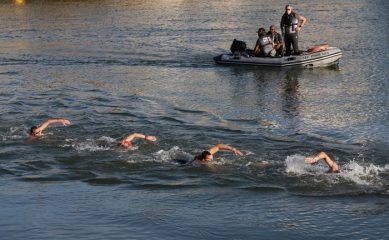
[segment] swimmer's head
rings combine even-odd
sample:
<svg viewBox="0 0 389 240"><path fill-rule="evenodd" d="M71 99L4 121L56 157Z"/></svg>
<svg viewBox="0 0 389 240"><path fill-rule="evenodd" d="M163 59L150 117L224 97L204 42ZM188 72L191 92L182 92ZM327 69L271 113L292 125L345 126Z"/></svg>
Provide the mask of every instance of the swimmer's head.
<svg viewBox="0 0 389 240"><path fill-rule="evenodd" d="M213 155L208 151L203 151L198 157L199 160L204 161L211 161L213 159Z"/></svg>
<svg viewBox="0 0 389 240"><path fill-rule="evenodd" d="M41 132L39 131L37 126L33 126L32 128L31 126L30 133L29 131L30 136L40 136L41 134Z"/></svg>
<svg viewBox="0 0 389 240"><path fill-rule="evenodd" d="M120 141L117 145L118 147L131 148L133 147L132 143L129 141L124 140Z"/></svg>

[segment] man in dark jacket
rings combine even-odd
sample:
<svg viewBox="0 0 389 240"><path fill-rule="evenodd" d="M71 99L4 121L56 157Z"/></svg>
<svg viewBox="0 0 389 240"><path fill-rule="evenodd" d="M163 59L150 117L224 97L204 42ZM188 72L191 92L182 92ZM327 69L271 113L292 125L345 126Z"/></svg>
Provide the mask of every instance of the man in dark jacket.
<svg viewBox="0 0 389 240"><path fill-rule="evenodd" d="M291 45L293 45L294 54L300 54L300 51L298 47L298 33L304 25L306 23L307 19L303 16L297 14L297 13L293 12L293 9L291 5L286 5L285 8L285 12L281 20L280 25L282 33L284 36L285 45L286 49L286 54L287 56L291 54Z"/></svg>

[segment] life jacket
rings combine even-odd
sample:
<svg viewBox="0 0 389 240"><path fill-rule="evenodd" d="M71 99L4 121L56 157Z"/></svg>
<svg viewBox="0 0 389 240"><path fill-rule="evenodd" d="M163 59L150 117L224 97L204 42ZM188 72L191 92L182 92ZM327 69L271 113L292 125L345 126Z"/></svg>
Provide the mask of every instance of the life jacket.
<svg viewBox="0 0 389 240"><path fill-rule="evenodd" d="M288 16L286 13L282 16L282 21L284 25L285 33L286 34L292 34L297 32L295 30L298 26L299 20L296 16L296 13L292 12L289 16L289 19Z"/></svg>
<svg viewBox="0 0 389 240"><path fill-rule="evenodd" d="M273 41L272 41L271 37L267 36L262 36L264 37L259 37L259 43L261 47L261 49L264 55L269 55L269 53L273 50L273 46L272 45Z"/></svg>

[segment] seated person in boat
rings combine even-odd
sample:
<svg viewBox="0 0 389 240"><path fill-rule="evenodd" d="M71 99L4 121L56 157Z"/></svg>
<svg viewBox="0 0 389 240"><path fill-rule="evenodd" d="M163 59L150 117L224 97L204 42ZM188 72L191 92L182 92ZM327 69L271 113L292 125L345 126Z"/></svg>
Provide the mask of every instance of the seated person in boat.
<svg viewBox="0 0 389 240"><path fill-rule="evenodd" d="M271 25L267 34L273 41L274 45L274 48L279 56L280 54L281 56L283 48L284 44L283 39L281 34L277 32L276 31L275 25Z"/></svg>
<svg viewBox="0 0 389 240"><path fill-rule="evenodd" d="M325 161L329 168L328 172L334 173L338 173L340 172L340 168L330 156L324 152L321 152L314 157L310 156L305 159L305 163L309 164L313 164L319 162L317 161L323 160Z"/></svg>
<svg viewBox="0 0 389 240"><path fill-rule="evenodd" d="M223 144L218 144L216 145L205 151L204 151L199 155L194 158L190 163L205 164L210 163L213 159L213 155L219 151L220 150L225 150L230 151L239 156L243 156L243 153L241 152L237 149L227 145Z"/></svg>
<svg viewBox="0 0 389 240"><path fill-rule="evenodd" d="M133 133L131 134L130 134L125 138L118 143L117 146L119 147L128 148L132 148L134 146L131 141L135 139L136 138L143 139L147 141L155 141L157 140L155 136L145 135L137 133Z"/></svg>
<svg viewBox="0 0 389 240"><path fill-rule="evenodd" d="M274 45L273 41L266 33L265 29L263 28L259 28L257 34L258 32L258 39L255 46L254 51L254 56L258 57L275 56L276 52L275 48L274 50Z"/></svg>

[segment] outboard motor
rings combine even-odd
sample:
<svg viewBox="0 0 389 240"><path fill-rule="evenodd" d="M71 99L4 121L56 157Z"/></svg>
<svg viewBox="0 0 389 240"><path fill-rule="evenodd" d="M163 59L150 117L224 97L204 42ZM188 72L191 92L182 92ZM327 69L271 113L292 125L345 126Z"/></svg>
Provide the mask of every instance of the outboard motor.
<svg viewBox="0 0 389 240"><path fill-rule="evenodd" d="M234 39L230 48L230 49L232 53L237 52L242 52L246 50L247 46L245 42L243 41L238 40Z"/></svg>

